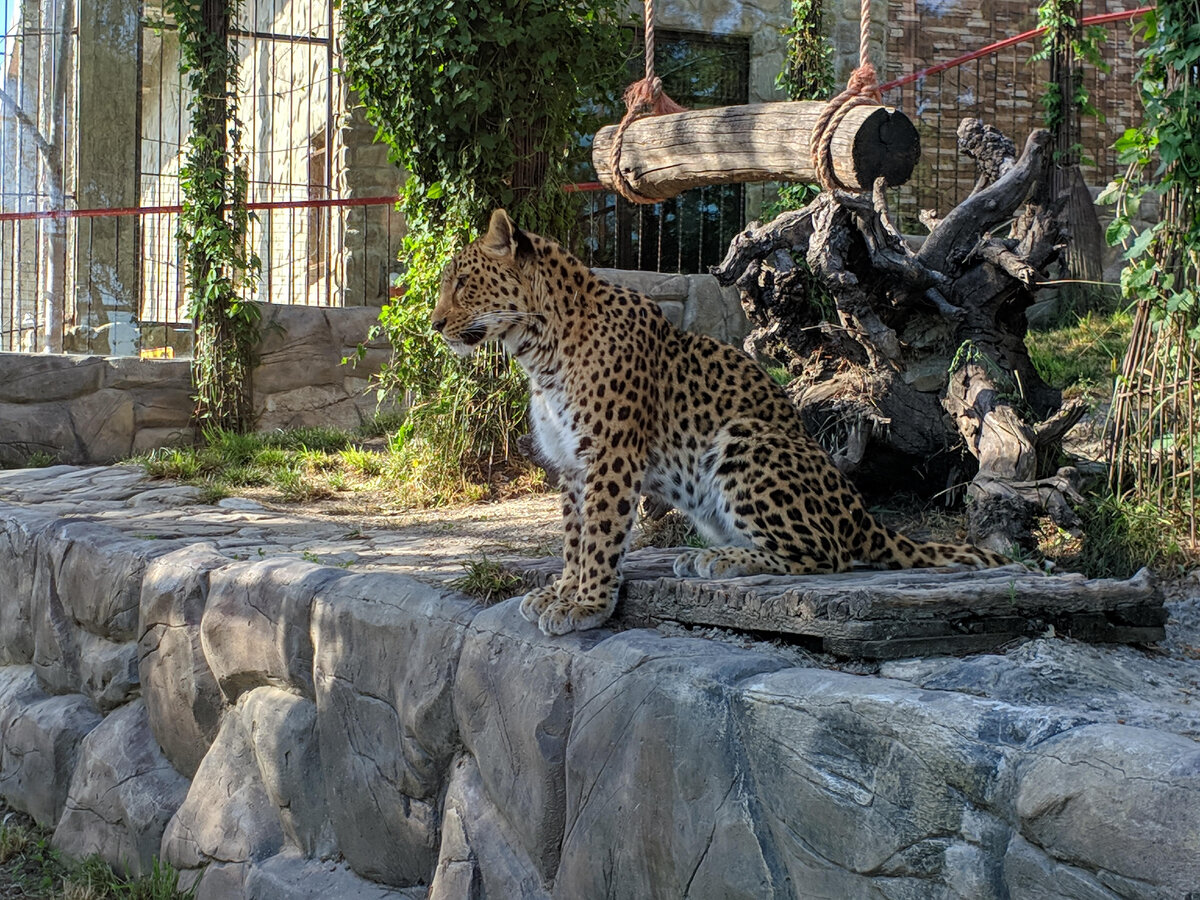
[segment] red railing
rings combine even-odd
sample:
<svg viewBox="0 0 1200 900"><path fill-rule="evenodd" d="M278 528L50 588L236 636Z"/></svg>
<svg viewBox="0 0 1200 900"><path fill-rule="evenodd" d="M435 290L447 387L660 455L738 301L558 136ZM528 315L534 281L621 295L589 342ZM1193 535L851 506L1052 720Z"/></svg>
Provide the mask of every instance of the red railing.
<svg viewBox="0 0 1200 900"><path fill-rule="evenodd" d="M996 42L948 61L930 66L880 85L880 91L884 92L954 68L998 52L1008 47L1028 41L1045 33L1046 28L1036 28ZM1132 10L1107 13L1084 17L1081 21L1082 26L1099 26L1116 22L1127 21L1154 10L1155 6L1147 6Z"/></svg>
<svg viewBox="0 0 1200 900"><path fill-rule="evenodd" d="M0 222L13 221L26 221L46 219L111 218L168 214L178 214L182 212L182 205L169 205L73 210L66 209L19 212L0 212ZM347 208L396 205L398 196L358 198L247 203L246 208L252 212L272 210ZM584 189L583 186L570 185L565 190Z"/></svg>

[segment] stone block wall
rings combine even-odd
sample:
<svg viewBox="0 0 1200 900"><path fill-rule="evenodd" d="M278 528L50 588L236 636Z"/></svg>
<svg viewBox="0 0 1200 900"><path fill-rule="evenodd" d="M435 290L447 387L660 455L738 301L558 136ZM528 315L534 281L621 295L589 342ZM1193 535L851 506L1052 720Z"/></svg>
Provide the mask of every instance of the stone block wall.
<svg viewBox="0 0 1200 900"><path fill-rule="evenodd" d="M713 276L670 274L616 269L596 268L596 274L609 281L643 293L657 302L668 319L680 330L707 334L717 339L740 347L750 328L735 287L722 287Z"/></svg>
<svg viewBox="0 0 1200 900"><path fill-rule="evenodd" d="M192 443L190 361L87 356L0 353L0 464L19 465L38 452L68 463L109 462L160 447ZM337 309L264 305L263 338L253 376L255 419L260 430L323 425L354 429L374 415L377 400L369 382L390 356L387 341L367 341L368 332L378 319L378 310L365 308ZM367 353L357 365L343 365L342 360L353 355L361 342Z"/></svg>
<svg viewBox="0 0 1200 900"><path fill-rule="evenodd" d="M157 853L198 886L197 898L494 898L689 897L1090 898L1183 898L1200 883L1200 749L1193 713L1162 720L1163 706L1119 709L1142 664L1132 649L1096 659L1114 681L1083 685L1082 650L1035 649L1030 657L900 662L874 676L799 665L780 654L643 629L545 637L520 617L516 599L484 609L462 595L390 572L350 572L289 558L242 562L204 541L134 539L112 529L0 504L0 796L54 829L54 845L74 855L94 852L129 872L145 871ZM1072 688L1091 702L1067 703Z"/></svg>

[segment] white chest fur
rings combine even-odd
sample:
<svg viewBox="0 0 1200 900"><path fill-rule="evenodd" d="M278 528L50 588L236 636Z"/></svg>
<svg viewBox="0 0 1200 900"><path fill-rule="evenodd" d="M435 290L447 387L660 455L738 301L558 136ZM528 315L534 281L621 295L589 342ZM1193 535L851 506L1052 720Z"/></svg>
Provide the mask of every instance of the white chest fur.
<svg viewBox="0 0 1200 900"><path fill-rule="evenodd" d="M562 397L558 394L535 389L531 395L530 411L534 434L541 452L562 470L573 470L578 464L578 438L573 425L573 416L567 408Z"/></svg>

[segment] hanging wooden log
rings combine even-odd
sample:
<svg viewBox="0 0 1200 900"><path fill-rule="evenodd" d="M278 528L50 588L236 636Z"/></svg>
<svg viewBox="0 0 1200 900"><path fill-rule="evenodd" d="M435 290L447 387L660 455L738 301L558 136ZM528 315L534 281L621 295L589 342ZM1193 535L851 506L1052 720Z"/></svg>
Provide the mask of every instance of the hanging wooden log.
<svg viewBox="0 0 1200 900"><path fill-rule="evenodd" d="M775 181L816 182L810 151L813 126L827 105L821 102L795 101L704 109L644 118L630 125L623 138L621 167L637 192L645 196L666 199L693 187L718 184ZM902 113L889 107L867 105L851 109L833 135L831 150L838 179L851 188L869 190L879 176L890 186L902 185L910 176L920 154L919 136L912 122ZM610 188L614 185L609 158L617 126L605 126L595 135L592 159L600 181Z"/></svg>

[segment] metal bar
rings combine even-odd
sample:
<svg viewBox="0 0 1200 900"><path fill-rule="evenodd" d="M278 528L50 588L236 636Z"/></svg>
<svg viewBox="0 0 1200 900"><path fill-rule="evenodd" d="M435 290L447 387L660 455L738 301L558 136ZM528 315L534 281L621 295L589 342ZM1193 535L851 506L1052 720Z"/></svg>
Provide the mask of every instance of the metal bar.
<svg viewBox="0 0 1200 900"><path fill-rule="evenodd" d="M301 44L322 45L330 43L330 38L265 31L257 29L244 29L230 28L228 32L229 36L241 39L260 40L275 42L283 42ZM174 23L143 20L143 26L150 27L163 31L178 31L178 26ZM254 16L257 20L257 8Z"/></svg>
<svg viewBox="0 0 1200 900"><path fill-rule="evenodd" d="M20 213L0 213L0 221L7 221L52 218L73 219L95 217L99 218L159 214L176 214L182 212L182 206L177 204L142 207L107 208L35 211ZM292 209L371 206L394 204L399 201L397 196L350 198L334 198L323 200L273 201L246 203L249 211Z"/></svg>

